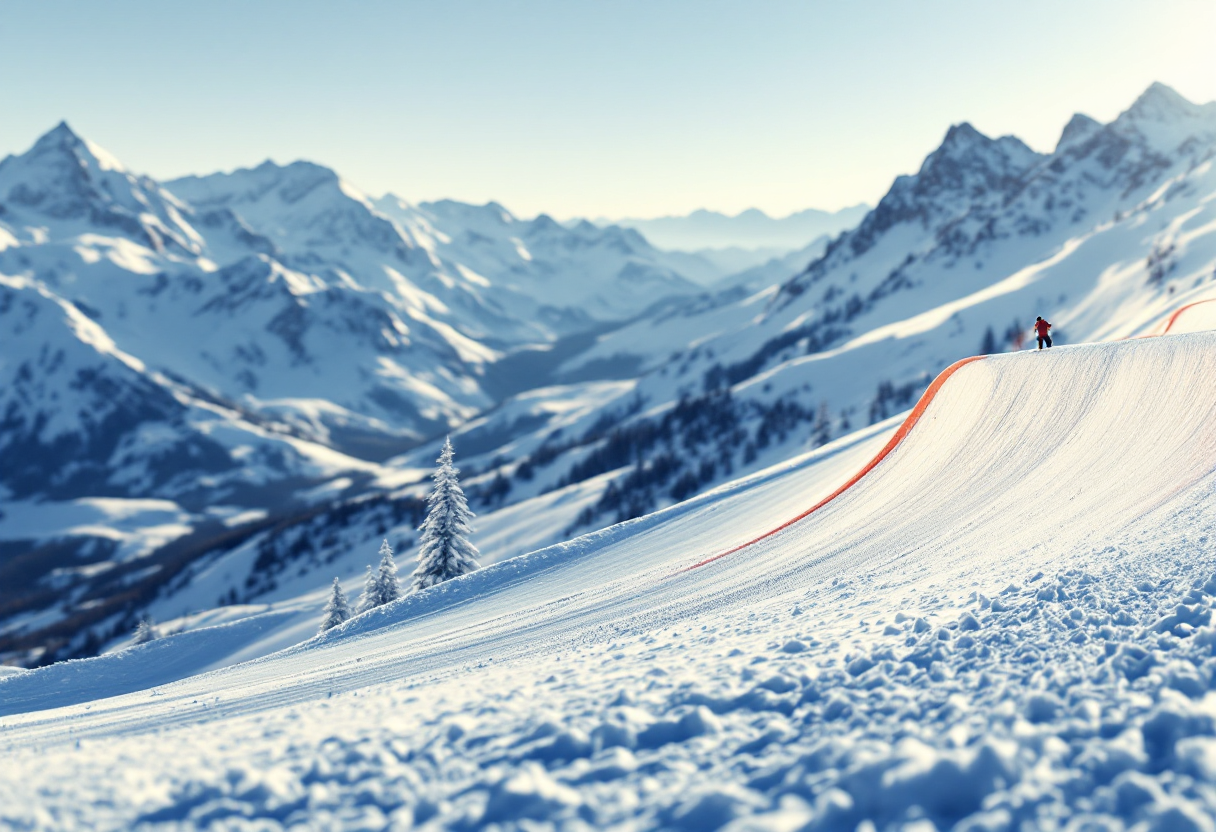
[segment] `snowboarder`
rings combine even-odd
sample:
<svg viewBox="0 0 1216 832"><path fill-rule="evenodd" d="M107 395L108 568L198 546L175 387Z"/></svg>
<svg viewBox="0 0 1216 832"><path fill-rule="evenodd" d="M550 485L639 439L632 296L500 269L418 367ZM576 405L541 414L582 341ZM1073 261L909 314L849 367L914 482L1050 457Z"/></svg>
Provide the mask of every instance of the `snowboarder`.
<svg viewBox="0 0 1216 832"><path fill-rule="evenodd" d="M1033 328L1037 334L1038 348L1041 351L1044 347L1044 343L1049 349L1052 345L1052 340L1049 334L1052 325L1040 316L1036 318L1036 322Z"/></svg>

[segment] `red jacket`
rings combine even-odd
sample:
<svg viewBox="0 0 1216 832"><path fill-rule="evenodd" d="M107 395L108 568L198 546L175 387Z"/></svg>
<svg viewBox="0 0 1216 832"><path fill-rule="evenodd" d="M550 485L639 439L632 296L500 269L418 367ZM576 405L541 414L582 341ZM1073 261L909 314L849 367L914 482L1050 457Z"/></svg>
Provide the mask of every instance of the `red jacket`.
<svg viewBox="0 0 1216 832"><path fill-rule="evenodd" d="M1034 325L1040 338L1046 337L1051 326L1051 324L1045 320L1040 320Z"/></svg>

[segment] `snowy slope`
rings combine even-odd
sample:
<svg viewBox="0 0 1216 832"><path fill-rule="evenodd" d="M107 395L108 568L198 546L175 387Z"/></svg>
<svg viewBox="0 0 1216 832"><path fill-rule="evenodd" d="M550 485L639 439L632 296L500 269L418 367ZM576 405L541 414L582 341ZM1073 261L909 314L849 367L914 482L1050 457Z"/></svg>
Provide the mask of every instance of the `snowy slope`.
<svg viewBox="0 0 1216 832"><path fill-rule="evenodd" d="M162 645L0 679L5 768L1 817L32 829L253 822L267 829L298 822L359 828L428 822L435 828L569 826L706 829L857 828L1037 828L1088 823L1091 828L1204 829L1216 805L1212 789L1212 596L1216 402L1206 382L1216 368L1216 336L1203 333L989 358L961 367L942 387L903 442L857 484L797 525L702 568L691 565L770 529L817 495L779 486L745 488L501 564L362 616L318 639L262 659L136 693L74 705L99 676L153 679ZM107 774L117 764L125 774L118 787Z"/></svg>
<svg viewBox="0 0 1216 832"><path fill-rule="evenodd" d="M355 522L341 524L334 515L321 514L298 537L294 530L273 532L289 551L300 538L313 541L309 549L280 564L268 562L263 553L272 551L265 536L256 536L207 563L191 578L146 607L163 632L191 631L258 616L257 633L231 628L211 637L208 648L157 670L157 685L201 671L267 655L307 640L317 631L317 612L327 599L330 587L316 587L317 573L341 577L347 596L354 599L362 589L365 569L384 538L394 543L403 572L412 566L417 547L402 544L416 540L420 515L382 504L368 508L377 520L354 514ZM695 500L672 507L653 519L661 524L747 493L747 505L762 511L775 522L798 510L808 495L826 495L868 459L887 441L895 426L884 424L718 489ZM485 553L480 560L486 566L562 542L562 532L594 492L585 486L574 487L528 499L476 519L476 542ZM210 606L232 586L241 586L247 577L258 580L255 603L228 603L202 615L194 611ZM111 652L130 648L130 638L124 637L112 643ZM131 690L142 684L137 673L123 682ZM379 532L370 527L379 522Z"/></svg>

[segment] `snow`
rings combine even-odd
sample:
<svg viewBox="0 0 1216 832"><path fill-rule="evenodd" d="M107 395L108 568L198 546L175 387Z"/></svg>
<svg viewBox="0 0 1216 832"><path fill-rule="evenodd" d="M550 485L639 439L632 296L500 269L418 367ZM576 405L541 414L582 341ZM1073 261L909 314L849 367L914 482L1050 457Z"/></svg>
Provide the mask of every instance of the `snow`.
<svg viewBox="0 0 1216 832"><path fill-rule="evenodd" d="M1 819L26 828L123 828L142 824L383 827L387 825L736 829L1039 828L1089 823L1092 828L1207 829L1216 806L1214 663L1216 402L1201 380L1216 371L1216 334L1188 334L989 358L966 365L945 384L914 429L879 466L823 509L778 535L699 569L684 568L776 525L832 489L885 437L885 427L851 449L828 446L814 459L842 463L832 476L799 488L815 465L791 465L641 519L487 568L372 611L292 649L176 682L161 656L201 666L237 624L170 637L100 659L66 663L0 679Z"/></svg>
<svg viewBox="0 0 1216 832"><path fill-rule="evenodd" d="M760 829L1210 829L1216 812L1216 560L1211 547L1215 490L1216 248L1216 112L1156 84L1110 125L1076 115L1049 156L957 124L914 177L901 177L860 226L702 290L713 258L659 251L630 229L517 218L501 206L371 200L321 166L298 162L160 184L133 174L63 125L0 167L0 311L8 338L0 366L6 422L0 568L20 574L24 546L62 558L5 594L19 605L0 625L6 644L127 596L141 598L86 626L104 655L27 672L0 670L0 826L27 828L206 827ZM442 437L450 431L465 471L483 569L387 604L316 635L331 583L353 597L381 542L412 558L431 442L382 463L422 436ZM610 520L597 505L606 489L646 470L626 453L571 477L615 432L676 425L663 451L698 477L691 492L660 480L639 518L570 540L576 530ZM994 332L999 353L1041 312L1055 323L1062 347L986 357L958 368L887 457L864 468L896 432L898 418L846 433L889 412L879 384L915 391ZM697 411L713 386L738 407L720 421L661 422L678 409ZM133 648L127 617L149 614L164 638ZM198 548L167 584L150 578L178 548ZM779 404L800 406L794 421L759 437ZM841 439L799 456L819 441L821 407ZM513 377L494 362L525 344Z"/></svg>
<svg viewBox="0 0 1216 832"><path fill-rule="evenodd" d="M103 524L116 530L137 531L145 525L184 520L187 516L177 504L167 500L102 498L83 498L62 504L28 503L19 502L9 503L12 513L0 519L0 536L13 539L25 537L42 537L67 529L70 533L73 528L95 524Z"/></svg>
<svg viewBox="0 0 1216 832"><path fill-rule="evenodd" d="M633 317L665 298L693 295L699 288L688 278L723 276L711 263L688 255L670 255L657 249L638 233L613 225L600 228L584 221L565 228L543 214L532 221L520 220L496 202L478 206L447 200L414 206L390 193L374 203L377 210L393 220L422 247L449 262L458 263L454 271L470 283L491 290L489 296L507 308L523 310L521 299L532 298L531 316L540 320L556 310L595 320L621 320Z"/></svg>

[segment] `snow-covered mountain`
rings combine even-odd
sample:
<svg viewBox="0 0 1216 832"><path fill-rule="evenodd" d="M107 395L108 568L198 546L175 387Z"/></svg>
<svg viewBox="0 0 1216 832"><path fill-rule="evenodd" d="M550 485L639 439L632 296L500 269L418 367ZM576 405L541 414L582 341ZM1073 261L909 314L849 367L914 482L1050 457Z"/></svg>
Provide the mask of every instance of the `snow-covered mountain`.
<svg viewBox="0 0 1216 832"><path fill-rule="evenodd" d="M0 217L10 238L6 246L45 242L51 238L109 231L159 253L198 254L201 240L180 215L183 206L152 179L131 174L108 152L74 134L64 121L39 139L27 153L0 160Z"/></svg>
<svg viewBox="0 0 1216 832"><path fill-rule="evenodd" d="M537 308L520 311L564 327L565 331L586 326L587 322L631 319L663 299L698 293L699 288L681 272L690 272L695 280L718 276L718 271L711 263L658 251L639 233L615 225L599 228L585 221L567 228L546 215L522 222L497 202L479 206L447 200L414 206L390 193L375 202L376 209L398 222L433 253L461 265L463 272L494 276L493 290L530 299Z"/></svg>
<svg viewBox="0 0 1216 832"><path fill-rule="evenodd" d="M0 583L0 618L49 612L38 605L89 594L122 550L137 558L205 529L222 538L234 517L249 523L377 482L420 479L424 472L382 468L374 463L492 408L503 387L525 383L488 370L515 349L560 351L666 300L699 292L634 231L588 228L569 231L537 219L523 236L535 251L499 261L469 242L470 265L451 259L449 240L475 239L479 209L450 205L444 232L424 231L386 215L332 171L313 164L274 165L163 184L130 172L113 157L60 123L26 152L0 161L0 331L5 332L0 395L0 546L22 556L20 574ZM177 556L146 574L152 587L170 579L184 560ZM132 529L142 516L161 530L144 535L116 531L110 520ZM112 620L107 605L92 598L90 621ZM55 624L68 608L38 620Z"/></svg>
<svg viewBox="0 0 1216 832"><path fill-rule="evenodd" d="M450 427L489 563L668 505L885 419L908 407L936 372L962 356L1022 347L1035 314L1053 321L1058 343L1113 339L1148 331L1179 304L1216 294L1216 105L1194 105L1156 84L1109 125L1078 115L1065 128L1055 152L1038 155L1014 137L988 138L966 124L954 126L916 173L901 177L858 225L790 260L725 281L716 292L698 291L635 231L517 220L500 207L368 199L316 166L272 166L159 186L125 173L104 189L90 180L73 187L100 207L62 209L39 176L0 191L6 246L0 258L7 285L54 305L64 340L89 321L129 360L105 358L124 390L146 382L168 391L186 414L155 410L148 420L192 425L199 407L257 436L288 443L298 457L262 476L268 494L296 481L291 500L231 500L209 519L228 530L221 544L199 539L191 555L175 561L173 584L86 623L72 637L38 638L39 627L90 602L57 590L0 622L0 650L36 659L39 644L61 643L60 656L117 642L140 609L185 627L310 598L336 575L355 579L385 533L402 549L413 543L421 478L439 450L432 440L386 460L425 434ZM6 551L27 551L35 540L47 562L68 521L16 522L36 515L28 499L0 521ZM70 510L113 532L138 510L93 502L88 490L77 492ZM184 452L172 457L181 475L120 496L177 500L176 481L238 474L195 470ZM317 452L356 448L382 465L331 457L329 471L351 471L317 491ZM176 510L188 531L201 527L200 506L145 506L148 529ZM170 560L173 544L123 531L121 545ZM94 210L137 219L122 233L86 225ZM66 396L66 375L6 407ZM140 213L109 194L125 188L152 207ZM55 585L57 564L30 577L30 586Z"/></svg>
<svg viewBox="0 0 1216 832"><path fill-rule="evenodd" d="M488 366L515 346L540 343L635 316L660 301L698 291L637 234L617 228L567 230L543 218L527 224L518 239L509 228L487 249L487 210L447 203L403 226L326 168L305 162L182 179L165 186L127 172L117 161L61 124L26 153L0 162L1 273L27 277L82 309L124 350L159 371L250 411L287 422L310 438L343 447L414 440L469 418L494 402L479 386ZM425 226L427 217L444 219L444 232ZM453 252L472 264L444 257Z"/></svg>
<svg viewBox="0 0 1216 832"><path fill-rule="evenodd" d="M0 273L27 277L86 312L124 352L136 356L152 369L254 412L271 412L312 431L310 438L327 441L333 428L405 437L422 435L468 416L489 404L474 377L498 352L440 321L441 304L402 279L396 293L368 285L367 270L343 271L340 254L353 252L352 259L377 246L407 260L409 249L387 247L386 236L395 226L365 210L366 225L332 216L328 231L309 224L301 233L329 239L341 229L351 228L347 247L304 256L272 220L251 211L262 232L228 205L193 207L148 178L127 173L116 161L60 125L26 153L0 162L0 222L12 242L0 254ZM291 177L299 193L326 178L305 167Z"/></svg>

